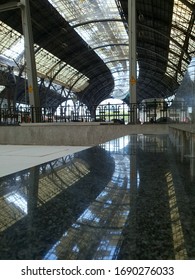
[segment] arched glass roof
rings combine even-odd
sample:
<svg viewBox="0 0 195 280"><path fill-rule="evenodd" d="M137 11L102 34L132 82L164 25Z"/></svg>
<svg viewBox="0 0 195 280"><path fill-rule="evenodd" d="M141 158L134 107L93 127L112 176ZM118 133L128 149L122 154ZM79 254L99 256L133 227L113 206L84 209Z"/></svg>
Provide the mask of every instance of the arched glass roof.
<svg viewBox="0 0 195 280"><path fill-rule="evenodd" d="M30 0L34 40L36 44L34 45L38 76L59 85L76 94L80 101L89 106L97 105L103 100L111 96L122 99L129 93L129 77L128 32L128 0L40 0L34 1ZM137 57L139 72L139 77L137 81L137 102L145 98L160 97L166 98L174 94L181 83L191 59L195 54L195 0L136 0L137 18ZM0 56L1 70L6 65L13 67L13 73L25 76L25 71L21 73L20 65L24 65L23 37L21 23L21 11L8 11L0 13ZM1 0L6 4L12 0ZM5 87L5 82L0 84Z"/></svg>
<svg viewBox="0 0 195 280"><path fill-rule="evenodd" d="M74 1L70 0L65 1L61 0L48 0L70 24L87 43L107 65L114 74L115 86L112 95L118 98L123 98L127 95L129 87L128 47L128 35L119 13L119 11L115 1L111 0L106 1L102 0L87 1L87 0ZM120 72L116 71L120 66Z"/></svg>
<svg viewBox="0 0 195 280"><path fill-rule="evenodd" d="M172 19L172 25L170 37L174 40L170 40L169 50L170 50L168 58L167 73L173 76L177 75L177 82L181 82L183 78L183 75L185 72L189 63L189 56L195 52L195 43L194 45L195 34L194 15L189 7L185 5L182 1L178 0L174 0L173 12ZM177 70L180 65L180 73L173 69L170 64L173 60ZM188 3L194 4L195 1L189 0Z"/></svg>
<svg viewBox="0 0 195 280"><path fill-rule="evenodd" d="M42 48L36 44L34 45L35 51L35 56L37 72L38 77L45 78L49 80L52 79L54 83L59 84L67 88L71 88L73 92L79 92L85 88L88 84L88 77L83 74L68 64L52 54L43 48ZM0 63L8 64L11 66L15 66L14 70L14 74L18 74L19 70L16 64L24 63L24 38L21 34L4 23L0 21L0 30L1 28L0 37ZM23 72L23 76L25 76L25 72Z"/></svg>

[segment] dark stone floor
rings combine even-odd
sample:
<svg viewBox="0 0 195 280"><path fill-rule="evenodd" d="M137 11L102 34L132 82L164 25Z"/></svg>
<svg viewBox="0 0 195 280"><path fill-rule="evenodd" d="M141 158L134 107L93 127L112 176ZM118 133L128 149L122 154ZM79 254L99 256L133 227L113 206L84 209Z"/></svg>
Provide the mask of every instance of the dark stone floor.
<svg viewBox="0 0 195 280"><path fill-rule="evenodd" d="M177 147L173 147L166 135L140 135L122 137L77 153L7 176L0 178L0 259L11 260L35 260L39 259L68 260L117 259L156 260L195 259L195 168L194 159L187 156L181 157L180 151Z"/></svg>

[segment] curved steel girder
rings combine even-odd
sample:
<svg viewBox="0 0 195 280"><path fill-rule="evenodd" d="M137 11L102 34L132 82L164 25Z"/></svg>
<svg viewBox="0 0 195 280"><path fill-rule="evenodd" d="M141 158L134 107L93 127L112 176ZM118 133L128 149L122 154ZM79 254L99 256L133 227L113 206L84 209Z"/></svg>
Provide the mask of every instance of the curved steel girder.
<svg viewBox="0 0 195 280"><path fill-rule="evenodd" d="M113 85L112 81L110 81L105 84L101 85L101 89L100 86L98 88L93 86L93 88L88 90L89 91L85 92L81 95L82 94L77 94L77 96L80 102L84 103L89 109L100 100L102 101L109 97L112 92L113 86ZM103 92L102 90L103 88ZM98 94L99 92L99 96Z"/></svg>
<svg viewBox="0 0 195 280"><path fill-rule="evenodd" d="M101 84L97 81L98 82L94 84L89 86L86 90L82 93L77 94L77 95L81 101L81 102L85 103L84 100L84 99L88 101L88 102L90 101L86 99L97 99L101 98L103 101L106 96L108 97L112 91L114 86L114 81L112 80L108 80L102 84L101 82ZM107 93L102 94L104 95L99 95L100 92L102 88L107 88L109 86L110 90L112 87L112 90ZM99 85L97 88L97 84ZM87 93L90 92L89 94ZM92 105L94 105L93 103Z"/></svg>
<svg viewBox="0 0 195 280"><path fill-rule="evenodd" d="M158 73L162 73L161 78L157 79L157 76L151 75L149 73L145 72L146 73L145 77L151 80L153 79L154 80L159 84L160 84L165 88L169 88L169 92L172 93L173 89L168 85L166 81L162 80L162 77L167 77L172 81L174 81L175 85L179 85L178 84L175 78L170 76L167 72L166 76L163 74L165 74L163 70L157 66L156 65L152 65L152 68L154 69L149 69L148 66L151 67L151 63L143 62L142 63L142 64L146 64L147 65L147 69L154 71L152 72L156 72L155 69L159 70L158 71ZM139 83L139 76L138 78L138 85ZM140 87L141 91L143 87ZM155 90L156 92L156 88L153 87ZM163 95L165 93L162 93L162 97ZM143 69L140 71L144 71ZM118 72L120 71L116 71L114 72ZM142 82L144 83L143 79ZM122 70L121 71L122 73ZM151 88L151 85L150 86Z"/></svg>
<svg viewBox="0 0 195 280"><path fill-rule="evenodd" d="M86 67L86 65L83 65L83 66L81 69L80 73L82 73L82 69L83 68L84 70L85 68L85 74L83 74L79 77L76 80L69 88L69 92L71 92L73 88L83 77L88 75L91 71L92 69L93 71L94 67L93 63L87 66L89 67ZM71 78L67 81L67 85L69 82L71 85L71 81L76 75L77 77L77 73L74 74L74 75L70 77ZM103 75L105 71L103 72L99 71L99 74L97 75L93 79L99 76L102 76ZM96 69L100 69L102 68L102 64L97 66L96 65ZM108 67L107 69L110 73L110 74L112 78L112 75ZM86 53L93 50L90 49L89 50L84 53ZM64 68L63 66L59 71L58 73ZM82 62L81 65L82 66Z"/></svg>
<svg viewBox="0 0 195 280"><path fill-rule="evenodd" d="M158 79L157 80L157 76L152 75L146 73L148 72L144 72L147 74L143 77L145 77L149 79L158 81L159 84L162 84L166 87L170 88L171 92L172 91L172 87L171 89L170 87L167 83L163 81L162 77L164 76L164 71L160 68L154 65L154 70L151 71L155 71L156 74L155 68L156 69L158 69L158 73L162 72L163 76L162 74L161 79L160 78ZM169 77L172 82L173 80L176 86L178 84L176 80L170 76L168 75L167 74L168 79ZM122 76L120 79L120 77L117 79L115 80L124 80L124 79ZM123 71L116 71L113 73L117 72L115 73L120 72L125 72ZM152 64L148 63L143 63L149 65L149 66ZM139 78L138 76L137 83L139 83ZM142 79L141 77L140 79Z"/></svg>
<svg viewBox="0 0 195 280"><path fill-rule="evenodd" d="M24 100L25 92L25 85L27 85L27 82L25 82L25 79L20 76L17 76L16 78L16 82L14 85L13 82L8 77L10 74L8 72L4 72L2 76L2 70L1 73L1 83L6 85L6 86L8 90L8 83L10 84L9 89L18 87L17 88L17 92L15 94L16 101L20 103L22 99L23 100ZM58 104L59 103L58 96L57 92L53 101L58 100ZM44 88L44 90L48 92L48 89L46 88ZM53 92L52 90L51 92ZM14 96L13 97L14 99Z"/></svg>
<svg viewBox="0 0 195 280"><path fill-rule="evenodd" d="M171 37L169 36L167 36L163 33L155 29L144 25L139 23L136 24L138 25L145 28L146 29L148 29L162 36L170 41L171 41L181 50L185 53L189 60L188 63L189 63L191 58L190 58L189 54L185 51L179 43ZM94 20L81 23L73 26L73 27L77 26L81 26L86 24L98 22L114 21L117 21L116 20L116 19L104 19L100 20ZM100 48L102 48L110 45L108 44L104 46L103 45L92 49L93 50ZM123 22L123 20L121 19L119 20L117 20L118 22L119 21ZM128 47L128 44L120 44L123 45L127 45ZM110 46L112 45L111 43ZM113 45L115 45L114 43ZM166 48L165 50L167 50ZM174 52L173 53L174 55Z"/></svg>
<svg viewBox="0 0 195 280"><path fill-rule="evenodd" d="M94 66L92 62L90 65L89 64L87 68L86 65L83 65L83 67L81 69L80 73L82 73L82 69L85 69L85 74L84 74L79 77L78 78L71 86L69 89L71 91L74 86L78 83L83 76L88 76L88 75L94 68ZM99 74L94 77L93 79L97 79L96 78L104 75L104 72L107 74L105 71L103 72L99 71ZM109 68L107 66L107 72L109 72L112 78L113 78L112 74ZM99 65L95 67L97 69L95 70L100 69L102 68L102 65ZM77 75L78 74L74 74L67 82L69 82L73 77ZM89 49L89 51L91 51L94 49ZM82 63L80 64L82 65Z"/></svg>
<svg viewBox="0 0 195 280"><path fill-rule="evenodd" d="M190 39L191 36L192 38L191 33L193 29L195 18L195 14L193 14L192 13L191 18L189 22L188 27L185 33L182 29L181 33L182 31L185 35L185 40L183 42L183 48L187 50L188 50ZM180 57L178 64L178 68L182 69L181 68L182 66L182 62L184 55L184 54L182 51ZM177 30L179 29L176 26ZM190 56L190 53L189 54Z"/></svg>
<svg viewBox="0 0 195 280"><path fill-rule="evenodd" d="M171 68L175 70L176 71L177 71L182 75L184 75L178 68L171 60L166 58L160 54L148 49L146 49L142 47L138 47L138 49L142 50L142 49L147 51L148 52L155 55L156 56L160 57L161 59L167 61L165 62L169 62L172 66L173 64L173 67L168 66ZM176 53L172 51L170 51L172 54L179 57L180 56ZM184 59L183 59L186 63L190 63Z"/></svg>
<svg viewBox="0 0 195 280"><path fill-rule="evenodd" d="M155 55L156 56L158 56L167 62L168 61L172 66L173 64L173 67L169 66L170 68L174 70L179 72L182 76L184 76L184 74L180 71L178 71L178 70L175 64L169 59L167 59L161 55L157 53L156 53L153 51L140 47L137 48L140 49L146 50L146 51L151 53ZM107 64L114 62L121 61L129 61L128 57L127 59L119 59L107 61L104 63ZM139 60L138 61L139 63Z"/></svg>
<svg viewBox="0 0 195 280"><path fill-rule="evenodd" d="M73 87L78 83L83 76L86 76L84 75L83 75L79 77L71 86L69 90L70 91L72 91ZM104 73L104 72L102 72L100 73L93 78L96 79L101 76L104 76ZM89 73L94 67L92 64L89 68L88 66L88 72L86 73ZM100 68L101 70L102 66L103 65L98 65L100 66L96 66L96 69ZM113 81L113 77L111 72L109 72L110 76L111 75ZM106 72L105 73L106 74L108 74L108 71ZM79 94L78 92L77 94Z"/></svg>
<svg viewBox="0 0 195 280"><path fill-rule="evenodd" d="M152 69L149 69L150 70L155 71L153 70L154 69L158 69L158 73L162 72L161 73L163 74L162 77L165 76L164 73L164 71L162 69L155 65L152 65L152 67L154 68ZM170 78L170 80L174 81L176 85L177 84L178 84L177 80L173 77L171 76L167 73L166 72L166 76ZM142 62L142 64L146 64L146 65L151 67L151 64L152 63L146 62ZM151 77L153 78L155 76L152 75ZM145 73L147 73L146 71Z"/></svg>
<svg viewBox="0 0 195 280"><path fill-rule="evenodd" d="M64 64L55 74L51 79L48 80L50 81L48 86L47 89L48 90L49 90L51 85L53 82L55 78L67 65L68 64ZM60 61L55 65L55 66L60 63ZM47 76L47 73L46 74Z"/></svg>
<svg viewBox="0 0 195 280"><path fill-rule="evenodd" d="M151 79L147 85L146 83L146 86L142 86L140 90L139 89L138 93L141 100L141 94L143 91L147 93L147 95L150 94L150 96L154 98L160 95L160 96L164 98L165 96L166 95L166 97L169 96L173 95L174 93L174 89L171 88L167 91L164 91L164 89L168 89L167 85L165 83L164 86L161 84L163 87L164 88L160 88L155 86L156 84L159 85L159 80L157 79L153 79L154 82L153 83ZM143 96L142 95L142 99L144 99L147 97ZM165 94L168 92L170 93L168 95ZM143 84L145 85L144 80L142 83ZM159 94L156 94L155 93L155 97L154 94L154 92ZM151 87L152 91L148 89L150 89ZM137 87L139 88L139 84ZM160 94L158 93L162 93Z"/></svg>
<svg viewBox="0 0 195 280"><path fill-rule="evenodd" d="M146 51L151 53L154 54L159 57L163 60L168 61L172 64L174 65L171 60L164 57L164 56L149 49L144 48L139 46L137 46L138 51L139 49L142 50L146 50ZM104 48L111 46L127 46L128 48L129 44L127 43L117 43L115 44L108 44L99 46L92 49L93 50ZM176 53L170 50L170 52L176 56L178 56L178 57L180 56ZM187 64L189 62L184 59L184 60Z"/></svg>
<svg viewBox="0 0 195 280"><path fill-rule="evenodd" d="M178 48L184 52L189 59L190 59L190 57L187 52L184 49L183 50L181 45L177 43L177 41L172 38L168 36L167 36L161 32L160 32L157 30L153 28L145 26L141 24L137 24L141 26L142 26L147 29L151 30L168 39L169 40L173 41L177 46ZM116 45L116 44L108 44L106 45L102 45L95 48L93 50L100 48L107 47L107 46ZM183 73L179 70L181 69L176 68L175 71L180 73L183 77ZM86 23L87 24L93 22L98 22L96 21L90 21L88 22L83 23L79 24L82 25ZM170 51L174 54L172 55L177 55L176 53L170 50L168 51ZM170 63L175 66L172 62L173 61L168 60ZM118 45L127 45L128 47L128 44L117 44ZM161 56L159 54L154 52L154 53L160 57ZM105 20L99 20L102 21L107 21L107 19L103 19ZM167 59L162 56L161 57L162 59L163 57L166 61ZM140 48L141 50L141 47L137 47L138 49ZM112 19L112 21L116 21L114 20ZM186 62L189 63L189 61ZM121 19L120 21L122 21ZM142 49L144 49L143 47ZM107 61L106 63L108 63Z"/></svg>
<svg viewBox="0 0 195 280"><path fill-rule="evenodd" d="M110 44L102 45L94 48L90 48L88 51L84 52L87 53L95 50L98 49L110 46L127 46L130 44L122 43L118 43L114 44ZM74 84L73 85L72 84L70 88L72 91L72 89L80 79L84 76L87 76L87 73L90 73L90 70L86 72L85 75L84 74L76 80ZM92 64L87 68L89 69L93 69L94 67L94 65ZM67 83L73 78L74 78L75 75L78 75L76 74L74 74L70 79L70 80L67 81ZM100 67L96 67L96 69L98 68ZM82 73L82 68L81 71ZM86 67L85 68L86 70Z"/></svg>
<svg viewBox="0 0 195 280"><path fill-rule="evenodd" d="M69 64L65 63L64 64L60 69L59 67L59 70L55 73L54 77L51 77L52 80L56 79L55 78L64 68L65 67ZM55 66L61 65L59 64L63 61L59 60L56 64L51 67L49 71L47 71L46 76L48 76L50 72L53 72L51 71L57 67Z"/></svg>
<svg viewBox="0 0 195 280"><path fill-rule="evenodd" d="M106 18L108 19L104 19L92 20L83 22L70 26L75 29L75 28L86 25L93 23L106 22L117 22L115 21L120 22L125 22L121 19L116 19Z"/></svg>
<svg viewBox="0 0 195 280"><path fill-rule="evenodd" d="M99 104L100 103L104 100L106 99L104 98L97 98L96 101L97 102L91 105L97 107ZM105 90L108 86L112 85L109 83L105 85L103 85L96 93L98 97L98 93L104 89ZM109 97L109 95L106 95L106 97Z"/></svg>
<svg viewBox="0 0 195 280"><path fill-rule="evenodd" d="M162 92L162 95L159 94L158 96L154 97L155 96L151 93L153 92L155 92L153 91L157 89L153 86L149 86L152 88L152 91L148 90L147 89L142 87L140 94L139 92L138 103L142 101L143 99L152 98L156 98L160 97L164 98L165 97ZM144 93L142 96L143 91Z"/></svg>
<svg viewBox="0 0 195 280"><path fill-rule="evenodd" d="M153 81L154 81L159 84L161 84L164 88L168 89L169 92L172 92L173 89L172 88L168 83L167 85L167 82L162 79L162 76L158 78L159 77L155 75L151 76L149 73L148 76L146 72L146 75L143 77L150 80L149 84ZM142 77L140 79L139 76L137 82L138 88L140 83L142 84L142 83L147 85L144 81ZM120 79L120 77L116 80L124 80L124 79L122 76ZM170 80L173 80L171 77Z"/></svg>
<svg viewBox="0 0 195 280"><path fill-rule="evenodd" d="M195 5L193 5L193 4L186 0L179 0L185 5L195 14Z"/></svg>
<svg viewBox="0 0 195 280"><path fill-rule="evenodd" d="M159 54L152 51L148 50L144 48L137 48L140 49L147 50L147 51L152 53L153 55L161 57L161 58L167 62L168 62L172 65L169 65L169 68L173 69L175 72L179 72L183 77L184 75L184 73L179 70L178 69L176 65L169 59L165 59L163 56L159 55L157 55ZM120 61L129 61L128 57L127 59L123 58L125 59L119 59L107 61L106 60L105 64L109 64L110 63ZM144 60L141 60L141 64L143 64ZM139 64L140 59L138 59L137 61ZM157 62L160 63L159 59ZM164 70L164 74L166 73ZM168 72L167 75L169 75ZM141 58L141 53L140 56ZM148 56L147 59L148 61Z"/></svg>
<svg viewBox="0 0 195 280"><path fill-rule="evenodd" d="M159 79L157 76L153 76L153 79L151 79L151 76L147 77L146 75L143 80L141 77L139 82L139 78L138 81L138 89L139 87L139 83L143 84L147 87L148 86L154 82L158 84L160 87L160 85L165 89L167 89L171 94L173 90L173 88L171 86L166 83L166 81L162 81L159 76ZM150 81L148 82L144 82L144 79L148 79ZM153 97L155 97L154 95Z"/></svg>
<svg viewBox="0 0 195 280"><path fill-rule="evenodd" d="M164 73L165 74L163 70L160 68L154 65L152 65L153 68L158 69L158 72L162 72L163 75L161 76L164 77ZM165 87L169 86L168 85L164 83L165 82L161 79L158 79L159 84L164 84ZM172 77L168 74L166 74L168 78L169 76L170 80L172 80L177 83L177 81L173 78L175 77ZM143 65L143 63L146 64L151 67L151 64L150 63L142 62ZM154 80L154 75L149 75L151 76L150 79L151 79L153 78ZM152 69L146 68L150 71ZM138 79L138 84L139 82L139 77ZM120 60L116 60L114 61L118 61ZM172 91L171 87L170 90ZM124 61L124 60L125 59L121 60ZM145 72L146 74L148 73L146 72ZM111 62L113 62L112 60ZM147 76L149 76L148 74Z"/></svg>
<svg viewBox="0 0 195 280"><path fill-rule="evenodd" d="M179 25L172 24L172 27L180 31L184 34L187 35L188 34L191 39L195 41L195 36L184 29L178 26Z"/></svg>
<svg viewBox="0 0 195 280"><path fill-rule="evenodd" d="M182 76L184 75L180 70L178 71L177 67L171 60L166 58L160 54L148 49L141 47L137 46L137 49L144 50L153 54L156 56L160 57L161 59L167 62L167 61L175 67L168 66L173 69L174 69L174 70L179 72ZM110 46L120 45L125 46L129 46L129 44L127 43L121 43L117 44L108 44L99 46L95 48L92 49L94 50L100 48L102 48ZM169 51L174 55L179 57L179 55L171 50ZM186 63L190 63L184 59L183 59ZM106 63L108 63L107 61Z"/></svg>
<svg viewBox="0 0 195 280"><path fill-rule="evenodd" d="M129 61L129 58L126 58L122 59L118 59L107 61L106 60L105 64L113 63L111 62L124 61Z"/></svg>
<svg viewBox="0 0 195 280"><path fill-rule="evenodd" d="M169 67L171 68L175 70L175 71L179 71L178 70L171 60L168 59L168 60L163 56L151 50L143 48L144 47L137 47L137 49L139 49L146 50L146 51L151 53L157 56L166 61L168 61L175 67ZM89 51L91 51L99 48L103 48L105 47L119 45L127 46L130 44L123 43L120 43L116 44L110 44L102 45L92 49L89 49ZM84 75L83 75L76 80L74 84L70 87L70 90L72 90L72 89L83 76L88 75L86 74ZM78 75L76 74L74 74L67 83L73 78L74 78L75 75ZM65 66L64 66L57 72L59 73ZM183 74L180 70L179 72L183 77ZM106 64L110 62L114 62L113 61L110 61L106 62ZM175 55L178 55L173 52L171 52ZM93 67L94 66L90 67L93 68ZM120 61L122 60L117 60ZM88 72L90 72L89 70Z"/></svg>
<svg viewBox="0 0 195 280"><path fill-rule="evenodd" d="M141 61L141 66L145 64L147 65L147 69L146 69L142 67L138 68L141 70L139 71L144 71L144 69L147 71L153 71L154 68L158 69L158 72L162 72L162 74L168 76L173 80L178 82L175 77L175 76L170 75L169 73L164 71L163 68L160 68L160 63L158 63L158 66L154 64L152 64L153 60L151 58L147 58L147 60ZM170 70L171 68L174 72L174 74L176 69L173 67L169 65L170 66L168 66ZM185 76L183 75L185 74L181 73L182 76ZM162 66L164 66L163 63ZM150 62L151 60L151 64Z"/></svg>
<svg viewBox="0 0 195 280"><path fill-rule="evenodd" d="M178 40L173 39L172 37L168 36L157 30L148 26L138 23L137 25L141 26L144 30L144 28L150 30L155 33L160 35L165 38L170 42L171 41L183 52L186 54L186 58L187 56L190 62L190 57L188 53L186 51L177 41Z"/></svg>
<svg viewBox="0 0 195 280"><path fill-rule="evenodd" d="M158 56L164 60L166 60L166 58L159 54L147 49L141 48L143 47L138 47L138 49L142 49L155 55ZM93 50L97 48L101 48L114 45L123 45L128 46L128 44L127 44L121 43L123 44L109 44L100 46L93 49L89 49L89 51ZM71 91L72 89L79 81L84 75L82 75L82 76L78 78L70 88L69 90ZM174 67L169 66L171 67L169 68L171 68L176 71L177 71L177 69L175 65L174 65L172 61L168 60ZM93 66L88 67L89 70L87 71L90 72L92 68L93 70ZM75 78L73 77L77 74L75 74L69 79ZM110 62L113 62L113 60L111 61L106 62L106 64ZM180 72L181 76L182 75L184 74ZM115 60L117 61L121 61L121 60ZM122 60L122 62L123 61L125 60ZM101 66L100 67L101 69ZM63 67L62 68L63 70ZM160 68L159 69L160 71Z"/></svg>
<svg viewBox="0 0 195 280"><path fill-rule="evenodd" d="M92 48L92 50L95 50L108 47L113 46L127 46L128 48L129 44L127 43L110 43L112 44L108 44L102 45Z"/></svg>

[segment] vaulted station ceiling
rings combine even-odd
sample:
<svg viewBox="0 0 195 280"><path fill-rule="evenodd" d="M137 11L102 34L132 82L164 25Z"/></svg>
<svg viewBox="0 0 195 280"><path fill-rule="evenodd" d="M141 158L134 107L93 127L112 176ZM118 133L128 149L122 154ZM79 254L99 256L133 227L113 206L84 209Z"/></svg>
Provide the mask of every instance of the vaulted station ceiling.
<svg viewBox="0 0 195 280"><path fill-rule="evenodd" d="M69 93L74 93L80 101L86 104L89 108L98 104L103 100L111 96L123 99L128 103L129 98L128 28L128 0L43 0L30 0L30 3L37 69L39 80L40 97L43 107L47 99L47 105L57 106L68 97L60 92L59 87ZM195 31L194 22L195 0L136 0L137 24L137 58L139 73L137 81L137 102L145 98L158 97L168 97L175 93L182 80L188 65L195 54ZM12 92L18 102L25 102L25 72L22 43L22 25L20 9L7 11L1 9L0 16L0 61L1 65L0 84L5 87L0 94L1 98L7 95L11 87L10 80L17 89ZM0 5L6 4L13 1L0 0ZM10 79L10 74L14 74L14 78ZM55 84L53 89L50 84Z"/></svg>
<svg viewBox="0 0 195 280"><path fill-rule="evenodd" d="M146 0L136 0L137 20L137 59L139 66L139 77L137 87L137 99L156 97L166 97L174 94L181 82L191 58L195 55L195 27L194 23L195 15L195 0ZM120 0L120 2L126 19L128 16L128 1Z"/></svg>

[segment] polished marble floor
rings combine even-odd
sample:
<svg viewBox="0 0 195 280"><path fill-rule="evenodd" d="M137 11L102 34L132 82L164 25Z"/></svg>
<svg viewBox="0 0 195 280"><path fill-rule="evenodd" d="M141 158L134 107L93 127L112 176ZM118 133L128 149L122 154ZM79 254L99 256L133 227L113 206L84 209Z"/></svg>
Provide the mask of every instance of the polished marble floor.
<svg viewBox="0 0 195 280"><path fill-rule="evenodd" d="M194 159L182 153L178 147L174 147L166 135L140 135L127 136L56 159L0 178L0 259L11 260L100 260L118 259L151 260L195 259L195 168Z"/></svg>

